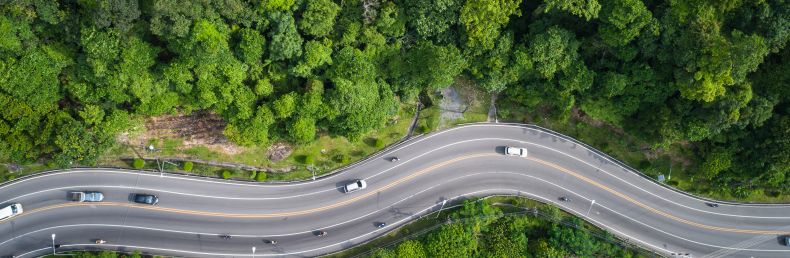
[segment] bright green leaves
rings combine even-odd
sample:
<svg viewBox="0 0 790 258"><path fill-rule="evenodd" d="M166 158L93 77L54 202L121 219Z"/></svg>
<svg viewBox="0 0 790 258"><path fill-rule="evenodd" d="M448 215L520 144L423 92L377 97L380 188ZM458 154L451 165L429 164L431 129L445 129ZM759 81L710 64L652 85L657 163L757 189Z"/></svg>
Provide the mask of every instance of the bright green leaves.
<svg viewBox="0 0 790 258"><path fill-rule="evenodd" d="M395 114L397 110L397 103L392 92L386 84L376 79L376 68L362 51L354 48L346 47L336 53L334 64L328 72L334 86L327 94L327 102L331 109L329 118L333 120L332 127L336 132L353 140L357 140L364 134L375 128L382 126L388 117Z"/></svg>
<svg viewBox="0 0 790 258"><path fill-rule="evenodd" d="M407 19L403 11L402 7L398 7L394 2L385 2L382 6L379 12L375 25L379 31L383 34L387 36L394 37L399 37L404 35L406 31L406 27L405 27Z"/></svg>
<svg viewBox="0 0 790 258"><path fill-rule="evenodd" d="M599 34L603 41L611 46L622 46L627 44L637 37L644 30L649 30L654 35L658 35L658 22L653 18L652 14L645 6L641 0L607 0L604 1L600 19Z"/></svg>
<svg viewBox="0 0 790 258"><path fill-rule="evenodd" d="M327 64L332 65L332 41L326 38L320 41L312 40L304 44L304 53L301 60L293 69L294 74L304 77L307 77L311 75L314 68Z"/></svg>
<svg viewBox="0 0 790 258"><path fill-rule="evenodd" d="M11 53L15 53L21 51L22 43L17 34L18 29L16 24L10 19L3 15L0 15L0 54L4 51Z"/></svg>
<svg viewBox="0 0 790 258"><path fill-rule="evenodd" d="M508 23L511 15L521 16L518 8L521 1L515 0L467 0L461 10L460 21L465 26L467 37L466 44L471 48L477 48L485 50L492 49L495 41L499 36L501 27Z"/></svg>
<svg viewBox="0 0 790 258"><path fill-rule="evenodd" d="M581 17L588 21L598 17L598 14L601 9L601 4L598 3L598 0L544 0L545 5L543 11L548 12L554 9L557 9L569 12L574 15Z"/></svg>
<svg viewBox="0 0 790 258"><path fill-rule="evenodd" d="M295 119L290 125L288 130L288 134L291 139L298 143L306 143L311 141L315 138L316 128L315 122L313 118L304 116L300 116Z"/></svg>
<svg viewBox="0 0 790 258"><path fill-rule="evenodd" d="M228 47L227 43L228 37L227 32L220 32L215 24L211 22L205 20L201 20L196 22L192 30L192 43L196 44L200 44L205 50L211 52L220 50Z"/></svg>
<svg viewBox="0 0 790 258"><path fill-rule="evenodd" d="M238 53L240 60L249 65L260 63L262 59L264 51L264 46L266 42L265 38L256 30L248 28L240 29L238 33L240 38L238 45Z"/></svg>
<svg viewBox="0 0 790 258"><path fill-rule="evenodd" d="M86 55L86 59L93 69L95 76L99 77L103 77L108 70L110 65L116 62L120 51L121 44L118 32L114 30L98 31L92 28L82 28L80 40Z"/></svg>
<svg viewBox="0 0 790 258"><path fill-rule="evenodd" d="M402 68L402 75L397 82L397 86L408 96L415 96L419 92L426 89L432 90L449 86L453 81L468 65L457 48L451 45L447 46L438 46L428 41L418 42L416 47L410 50L405 58L405 63Z"/></svg>
<svg viewBox="0 0 790 258"><path fill-rule="evenodd" d="M703 163L700 166L700 172L702 176L710 180L714 178L721 172L730 168L732 164L733 154L730 150L719 148L707 153Z"/></svg>
<svg viewBox="0 0 790 258"><path fill-rule="evenodd" d="M539 34L530 41L529 46L529 53L535 63L534 67L544 79L552 79L557 72L564 70L576 60L578 55L577 53L580 43L575 39L574 34L566 30L555 26L550 28L543 33Z"/></svg>
<svg viewBox="0 0 790 258"><path fill-rule="evenodd" d="M423 38L436 36L450 30L451 27L459 22L459 15L460 9L463 4L461 0L411 0L404 3L407 7L407 12L412 18L408 20L408 24L412 28Z"/></svg>
<svg viewBox="0 0 790 258"><path fill-rule="evenodd" d="M331 32L334 25L336 17L341 8L331 0L307 0L305 10L302 14L302 18L299 22L299 27L305 34L318 37L321 37L325 36Z"/></svg>
<svg viewBox="0 0 790 258"><path fill-rule="evenodd" d="M230 120L223 133L230 140L236 143L244 146L248 146L256 144L264 144L268 142L269 138L269 127L275 122L273 114L265 105L260 105L252 118L248 120L241 121L234 119Z"/></svg>
<svg viewBox="0 0 790 258"><path fill-rule="evenodd" d="M274 112L276 118L288 118L296 111L297 95L294 91L283 95L272 103L272 108Z"/></svg>
<svg viewBox="0 0 790 258"><path fill-rule="evenodd" d="M470 62L472 66L470 69L471 74L477 78L481 87L488 92L500 92L510 85L525 77L532 68L532 61L527 50L523 44L515 45L512 33L509 32L504 34L498 39L495 48L478 57L478 61Z"/></svg>
<svg viewBox="0 0 790 258"><path fill-rule="evenodd" d="M261 7L262 7L267 11L287 11L294 5L295 1L296 0L260 0L261 2Z"/></svg>

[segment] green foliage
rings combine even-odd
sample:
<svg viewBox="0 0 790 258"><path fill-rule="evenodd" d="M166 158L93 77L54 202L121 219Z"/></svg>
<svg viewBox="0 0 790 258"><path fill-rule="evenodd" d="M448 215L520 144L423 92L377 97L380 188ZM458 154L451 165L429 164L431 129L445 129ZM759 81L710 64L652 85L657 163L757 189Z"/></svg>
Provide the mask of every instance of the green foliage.
<svg viewBox="0 0 790 258"><path fill-rule="evenodd" d="M426 238L426 243L425 247L428 255L428 257L471 257L478 248L478 243L474 234L466 230L464 226L460 224L451 224L443 226L436 232L429 234Z"/></svg>
<svg viewBox="0 0 790 258"><path fill-rule="evenodd" d="M255 180L259 182L261 182L265 181L267 177L267 173L263 171L258 171L255 176Z"/></svg>
<svg viewBox="0 0 790 258"><path fill-rule="evenodd" d="M730 168L732 163L732 155L729 151L722 149L718 149L708 153L700 167L700 172L703 177L710 179L712 179L718 175L722 171L726 170Z"/></svg>
<svg viewBox="0 0 790 258"><path fill-rule="evenodd" d="M271 31L271 40L269 44L269 56L272 61L277 61L291 59L301 55L303 40L296 28L293 17L288 13L275 12L270 15L273 24L273 28Z"/></svg>
<svg viewBox="0 0 790 258"><path fill-rule="evenodd" d="M316 127L315 122L312 118L308 117L300 116L295 119L289 128L288 133L292 140L298 143L305 143L313 141L315 137Z"/></svg>
<svg viewBox="0 0 790 258"><path fill-rule="evenodd" d="M424 90L433 90L449 86L453 81L467 66L467 62L463 58L459 50L453 46L438 46L428 41L421 41L415 48L411 50L405 58L406 65L399 67L401 75L396 85L405 93L411 94L415 94Z"/></svg>
<svg viewBox="0 0 790 258"><path fill-rule="evenodd" d="M0 162L28 163L40 160L62 166L93 165L119 135L140 127L149 116L209 111L225 121L224 134L233 144L262 147L275 139L301 144L313 141L319 131L356 141L382 127L396 115L401 102L412 103L463 76L484 91L497 94L501 115L520 118L526 113L538 123L576 119L594 123L603 122L628 138L671 153L696 153L688 158L713 187L726 187L748 180L754 191L764 187L775 189L788 183L786 131L790 75L788 40L790 40L788 1L675 1L660 3L637 0L545 0L537 3L512 0L412 0L406 1L266 0L186 1L82 0L73 2L53 1L6 1L0 9L0 139ZM529 246L545 251L545 256L570 255L540 241L529 241ZM419 132L438 129L438 114L419 120ZM516 238L501 241L509 246Z"/></svg>
<svg viewBox="0 0 790 258"><path fill-rule="evenodd" d="M642 0L609 0L603 2L601 12L601 26L598 28L600 36L604 42L612 46L622 46L627 44L637 37L644 30L649 29L654 35L658 34L657 21L652 17L652 13L646 8Z"/></svg>
<svg viewBox="0 0 790 258"><path fill-rule="evenodd" d="M313 154L308 154L304 156L303 163L309 165L314 164L315 160L315 155Z"/></svg>
<svg viewBox="0 0 790 258"><path fill-rule="evenodd" d="M247 64L255 64L261 61L262 56L263 56L266 39L256 30L248 28L240 29L238 33L240 38L238 46L238 55L240 60Z"/></svg>
<svg viewBox="0 0 790 258"><path fill-rule="evenodd" d="M261 7L262 7L266 10L273 10L286 11L290 9L294 4L296 0L261 0Z"/></svg>
<svg viewBox="0 0 790 258"><path fill-rule="evenodd" d="M575 40L573 33L564 29L554 26L533 38L530 42L529 47L529 54L535 64L535 68L544 79L552 79L557 72L564 70L572 64L578 58L577 49L581 46L579 42Z"/></svg>
<svg viewBox="0 0 790 258"><path fill-rule="evenodd" d="M461 9L460 20L465 27L467 36L466 43L470 48L479 48L485 50L490 49L494 47L494 40L499 37L500 28L508 23L511 15L521 16L521 14L518 8L521 1L513 0L468 0Z"/></svg>
<svg viewBox="0 0 790 258"><path fill-rule="evenodd" d="M145 161L142 159L136 158L138 159L134 159L133 164L132 163L133 168L138 169L142 169L145 165Z"/></svg>
<svg viewBox="0 0 790 258"><path fill-rule="evenodd" d="M330 33L334 25L336 17L341 8L333 1L329 0L306 0L306 6L299 23L299 27L305 34L318 37L323 37Z"/></svg>
<svg viewBox="0 0 790 258"><path fill-rule="evenodd" d="M385 145L385 143L383 139L379 138L377 138L376 140L375 138L374 147L375 147L379 149L383 148Z"/></svg>
<svg viewBox="0 0 790 258"><path fill-rule="evenodd" d="M459 16L461 7L464 3L460 0L414 0L403 3L407 6L407 12L412 18L407 21L408 25L417 32L420 37L425 38L436 36L449 31L451 27L459 23Z"/></svg>
<svg viewBox="0 0 790 258"><path fill-rule="evenodd" d="M327 64L332 65L332 44L331 40L325 38L321 42L312 40L304 44L304 53L301 60L293 69L294 74L304 77L308 77L312 74L312 70L317 67Z"/></svg>
<svg viewBox="0 0 790 258"><path fill-rule="evenodd" d="M350 156L346 154L339 154L336 158L336 160L342 164L348 164L350 161Z"/></svg>
<svg viewBox="0 0 790 258"><path fill-rule="evenodd" d="M189 161L188 161L184 163L182 169L183 170L188 172L192 171L194 165L193 162Z"/></svg>
<svg viewBox="0 0 790 258"><path fill-rule="evenodd" d="M233 176L233 172L229 170L225 169L227 170L222 170L220 174L221 178L225 179L229 179Z"/></svg>
<svg viewBox="0 0 790 258"><path fill-rule="evenodd" d="M291 92L291 93L283 95L272 103L272 108L274 112L276 118L285 118L289 117L296 111L297 95L295 92Z"/></svg>
<svg viewBox="0 0 790 258"><path fill-rule="evenodd" d="M544 9L546 13L554 9L557 9L569 12L574 15L578 16L587 20L588 21L594 18L597 18L601 7L597 0L544 0L545 5Z"/></svg>
<svg viewBox="0 0 790 258"><path fill-rule="evenodd" d="M397 257L407 257L414 258L427 257L422 244L420 242L412 240L408 240L401 243L397 245L396 251Z"/></svg>

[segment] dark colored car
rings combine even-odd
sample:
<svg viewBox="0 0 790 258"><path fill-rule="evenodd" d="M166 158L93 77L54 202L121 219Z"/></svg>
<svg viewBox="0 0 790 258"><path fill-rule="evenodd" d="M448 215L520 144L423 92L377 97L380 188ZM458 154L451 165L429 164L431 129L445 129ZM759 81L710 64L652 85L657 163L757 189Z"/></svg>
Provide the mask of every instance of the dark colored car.
<svg viewBox="0 0 790 258"><path fill-rule="evenodd" d="M132 200L136 203L152 205L156 205L159 201L159 199L156 195L148 194L134 194Z"/></svg>

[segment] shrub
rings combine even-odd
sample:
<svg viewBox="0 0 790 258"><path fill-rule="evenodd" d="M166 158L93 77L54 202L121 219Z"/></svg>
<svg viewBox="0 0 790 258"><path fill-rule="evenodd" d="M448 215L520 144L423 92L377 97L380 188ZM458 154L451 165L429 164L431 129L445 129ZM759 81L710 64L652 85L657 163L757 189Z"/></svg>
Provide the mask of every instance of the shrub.
<svg viewBox="0 0 790 258"><path fill-rule="evenodd" d="M17 177L13 174L10 174L6 176L6 180L9 181L13 180Z"/></svg>
<svg viewBox="0 0 790 258"><path fill-rule="evenodd" d="M138 169L142 169L145 165L145 161L142 159L141 159L138 158L133 161L133 168Z"/></svg>
<svg viewBox="0 0 790 258"><path fill-rule="evenodd" d="M304 164L313 164L315 161L315 155L311 154L309 154L304 157Z"/></svg>
<svg viewBox="0 0 790 258"><path fill-rule="evenodd" d="M385 145L385 144L384 140L380 139L381 138L375 140L375 147L381 149L379 148L383 148Z"/></svg>
<svg viewBox="0 0 790 258"><path fill-rule="evenodd" d="M350 158L349 155L344 154L340 154L339 156L338 154L337 160L342 164L346 164L350 162Z"/></svg>
<svg viewBox="0 0 790 258"><path fill-rule="evenodd" d="M779 197L781 195L781 191L779 190L769 190L765 192L766 195L770 197Z"/></svg>
<svg viewBox="0 0 790 258"><path fill-rule="evenodd" d="M258 171L255 180L261 182L266 180L267 176L267 174L263 171Z"/></svg>
<svg viewBox="0 0 790 258"><path fill-rule="evenodd" d="M188 172L191 171L192 171L193 167L193 163L194 162L188 161L183 164L183 170Z"/></svg>
<svg viewBox="0 0 790 258"><path fill-rule="evenodd" d="M258 173L258 171L250 171L249 179L255 179Z"/></svg>
<svg viewBox="0 0 790 258"><path fill-rule="evenodd" d="M221 177L224 179L228 179L232 177L233 173L229 170L223 170L221 174Z"/></svg>

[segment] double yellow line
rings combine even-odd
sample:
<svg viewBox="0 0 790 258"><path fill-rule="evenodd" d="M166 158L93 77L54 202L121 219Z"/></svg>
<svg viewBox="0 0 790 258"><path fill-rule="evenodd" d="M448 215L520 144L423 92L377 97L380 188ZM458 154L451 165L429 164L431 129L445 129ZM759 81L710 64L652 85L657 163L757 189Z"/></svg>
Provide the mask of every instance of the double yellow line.
<svg viewBox="0 0 790 258"><path fill-rule="evenodd" d="M38 208L21 214L15 218L49 210L61 208L81 206L107 206L126 207L182 214L217 217L236 218L268 218L304 215L331 209L347 205L378 193L449 164L469 159L494 156L501 156L501 154L485 153L464 156L444 161L423 169L392 182L374 191L369 191L350 199L326 206L310 209L289 212L256 214L236 213L228 213L200 211L154 206L138 205L129 203L111 202L85 203L67 203L59 204ZM790 234L790 232L785 231L763 230L753 230L729 228L707 225L680 218L649 206L613 189L584 176L553 163L535 158L529 157L527 159L552 168L577 178L649 211L677 222L700 228L717 231L752 234L762 234L771 235Z"/></svg>

